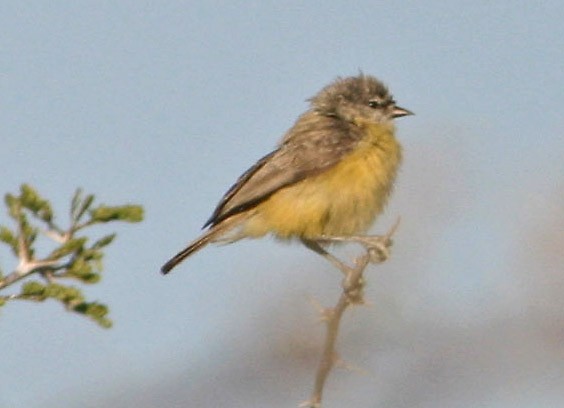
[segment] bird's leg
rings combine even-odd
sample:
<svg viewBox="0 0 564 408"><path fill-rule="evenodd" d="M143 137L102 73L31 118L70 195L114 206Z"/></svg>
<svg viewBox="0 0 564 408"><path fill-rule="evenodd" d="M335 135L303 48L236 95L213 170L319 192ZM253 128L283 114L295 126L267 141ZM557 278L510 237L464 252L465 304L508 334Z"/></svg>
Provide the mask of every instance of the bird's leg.
<svg viewBox="0 0 564 408"><path fill-rule="evenodd" d="M338 269L347 277L353 269L347 265L339 259L333 255L323 248L317 240L302 239L302 243L309 249L313 251L322 256Z"/></svg>
<svg viewBox="0 0 564 408"><path fill-rule="evenodd" d="M348 236L321 236L316 242L319 246L319 243L342 242L353 242L362 245L366 250L369 256L370 262L375 263L380 263L386 261L390 255L390 249L393 243L391 238L399 226L400 218L396 222L385 235Z"/></svg>
<svg viewBox="0 0 564 408"><path fill-rule="evenodd" d="M334 242L357 243L363 246L370 256L370 262L377 263L383 262L390 257L390 248L393 243L391 239L386 236L374 235L368 235L364 236L321 236L318 242L327 243Z"/></svg>

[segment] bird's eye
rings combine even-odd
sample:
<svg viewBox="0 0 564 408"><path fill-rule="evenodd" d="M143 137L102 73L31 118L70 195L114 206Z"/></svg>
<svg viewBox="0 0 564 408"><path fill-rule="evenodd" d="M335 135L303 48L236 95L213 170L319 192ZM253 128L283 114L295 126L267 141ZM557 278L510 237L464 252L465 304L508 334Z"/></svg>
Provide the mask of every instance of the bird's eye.
<svg viewBox="0 0 564 408"><path fill-rule="evenodd" d="M375 109L380 108L384 105L383 104L381 101L377 100L371 100L368 102L368 106Z"/></svg>

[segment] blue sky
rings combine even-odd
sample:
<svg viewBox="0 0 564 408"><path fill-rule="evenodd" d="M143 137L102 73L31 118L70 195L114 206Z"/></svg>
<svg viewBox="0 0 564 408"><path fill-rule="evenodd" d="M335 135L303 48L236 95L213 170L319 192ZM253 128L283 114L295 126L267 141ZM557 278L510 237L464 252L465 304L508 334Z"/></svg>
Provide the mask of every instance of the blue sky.
<svg viewBox="0 0 564 408"><path fill-rule="evenodd" d="M308 299L330 304L337 295L339 279L327 264L297 245L284 245L268 239L206 249L165 278L156 273L163 262L197 234L222 194L247 167L272 148L308 104L304 101L337 76L355 75L360 69L385 81L399 103L417 114L398 121L398 134L406 154L393 201L373 231L384 231L399 214L403 217L392 260L371 273L367 295L374 306L351 313L341 340L343 355L372 373L366 376L339 370L328 383L327 406L364 406L551 407L563 404L562 377L562 270L564 162L564 123L560 107L564 105L564 5L553 0L538 4L503 1L305 2L64 2L7 2L0 6L0 130L2 134L0 193L15 192L24 181L33 185L62 213L79 185L106 204L139 203L146 208L146 221L140 225L117 226L118 240L107 252L103 282L87 289L88 297L108 303L116 326L107 332L53 304L14 303L3 308L0 317L0 407L199 406L294 406L309 395L322 331ZM8 251L1 251L0 263L5 272L16 266ZM348 247L339 253L350 257L356 252Z"/></svg>

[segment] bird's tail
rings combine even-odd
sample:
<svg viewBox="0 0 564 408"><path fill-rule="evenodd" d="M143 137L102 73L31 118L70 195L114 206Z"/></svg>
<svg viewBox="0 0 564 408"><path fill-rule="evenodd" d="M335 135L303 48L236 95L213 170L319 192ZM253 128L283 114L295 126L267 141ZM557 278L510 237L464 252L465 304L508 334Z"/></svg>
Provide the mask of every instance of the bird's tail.
<svg viewBox="0 0 564 408"><path fill-rule="evenodd" d="M184 249L178 253L163 265L161 269L161 274L166 274L168 273L185 259L205 246L210 243L220 240L220 237L239 224L241 217L234 216L223 221L218 224L213 226L201 236L192 242Z"/></svg>

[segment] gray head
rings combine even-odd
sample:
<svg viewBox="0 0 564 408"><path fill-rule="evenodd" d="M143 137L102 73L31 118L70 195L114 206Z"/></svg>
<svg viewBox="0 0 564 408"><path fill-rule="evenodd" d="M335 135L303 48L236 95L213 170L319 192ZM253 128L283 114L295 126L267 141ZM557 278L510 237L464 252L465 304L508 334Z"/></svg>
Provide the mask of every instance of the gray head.
<svg viewBox="0 0 564 408"><path fill-rule="evenodd" d="M367 122L380 122L389 121L395 118L413 114L408 110L397 106L392 96L384 84L375 78L361 73L357 77L339 78L324 88L316 95L309 99L313 110L322 115L331 116L351 122L356 123L360 121Z"/></svg>

